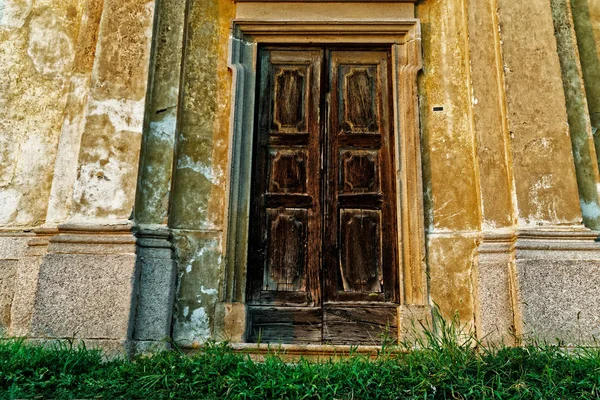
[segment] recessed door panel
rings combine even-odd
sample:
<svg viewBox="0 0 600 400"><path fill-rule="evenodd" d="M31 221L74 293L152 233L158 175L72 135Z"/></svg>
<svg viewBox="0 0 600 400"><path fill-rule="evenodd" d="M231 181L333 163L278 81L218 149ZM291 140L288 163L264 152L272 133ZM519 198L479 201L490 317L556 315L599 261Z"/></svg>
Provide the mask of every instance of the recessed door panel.
<svg viewBox="0 0 600 400"><path fill-rule="evenodd" d="M381 210L341 209L340 214L339 241L340 246L338 282L337 291L367 293L366 301L373 295L377 295L384 292L383 283L384 279L382 270L381 247Z"/></svg>

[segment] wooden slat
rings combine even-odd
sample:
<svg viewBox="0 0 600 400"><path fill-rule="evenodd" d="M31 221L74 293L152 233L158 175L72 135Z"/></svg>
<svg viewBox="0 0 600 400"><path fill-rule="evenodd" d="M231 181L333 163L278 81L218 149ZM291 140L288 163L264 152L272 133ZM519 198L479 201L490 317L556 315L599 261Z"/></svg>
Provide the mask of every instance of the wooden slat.
<svg viewBox="0 0 600 400"><path fill-rule="evenodd" d="M257 304L265 305L288 306L310 306L310 300L309 296L307 292L288 292L268 291L262 290L260 296L260 298Z"/></svg>
<svg viewBox="0 0 600 400"><path fill-rule="evenodd" d="M292 134L288 134L270 133L268 138L268 142L269 146L308 146L309 142L309 134L305 133Z"/></svg>
<svg viewBox="0 0 600 400"><path fill-rule="evenodd" d="M345 148L349 147L354 148L377 149L381 148L382 142L381 135L377 134L367 134L345 133L343 132L337 136L337 141L340 148Z"/></svg>
<svg viewBox="0 0 600 400"><path fill-rule="evenodd" d="M340 208L357 208L373 210L380 210L382 206L383 200L381 195L377 194L339 194L338 197L338 203Z"/></svg>
<svg viewBox="0 0 600 400"><path fill-rule="evenodd" d="M322 308L272 307L249 307L249 316L251 325L250 329L249 342L256 342L289 343L304 344L320 344L322 332Z"/></svg>
<svg viewBox="0 0 600 400"><path fill-rule="evenodd" d="M324 343L331 344L362 344L366 345L371 344L376 345L381 343L385 340L387 342L396 342L398 335L398 323L397 306L393 305L388 307L366 307L359 304L354 305L350 303L343 306L333 306L325 305L323 317L323 337Z"/></svg>
<svg viewBox="0 0 600 400"><path fill-rule="evenodd" d="M264 194L264 204L266 208L277 208L281 207L288 208L310 208L313 204L313 200L310 195L306 195L292 194L288 195L272 194Z"/></svg>

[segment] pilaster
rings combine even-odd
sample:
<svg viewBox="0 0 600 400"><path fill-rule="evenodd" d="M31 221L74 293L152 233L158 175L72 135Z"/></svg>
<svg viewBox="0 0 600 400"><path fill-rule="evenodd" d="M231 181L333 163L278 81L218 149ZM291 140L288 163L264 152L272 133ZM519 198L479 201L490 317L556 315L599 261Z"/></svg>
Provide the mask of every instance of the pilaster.
<svg viewBox="0 0 600 400"><path fill-rule="evenodd" d="M582 220L574 162L568 123L565 95L550 2L546 0L515 1L511 0L498 0L498 13L507 108L507 121L510 140L514 186L514 200L519 226L524 228L545 225L579 225Z"/></svg>

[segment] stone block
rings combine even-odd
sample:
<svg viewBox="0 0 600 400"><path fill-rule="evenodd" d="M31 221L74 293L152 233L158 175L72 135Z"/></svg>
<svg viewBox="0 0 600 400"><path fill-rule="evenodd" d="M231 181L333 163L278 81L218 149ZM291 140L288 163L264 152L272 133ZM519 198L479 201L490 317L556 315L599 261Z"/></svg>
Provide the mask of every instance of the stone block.
<svg viewBox="0 0 600 400"><path fill-rule="evenodd" d="M247 324L247 320L246 305L243 303L228 303L217 303L215 310L215 335L217 340L228 341L234 343L244 342Z"/></svg>
<svg viewBox="0 0 600 400"><path fill-rule="evenodd" d="M15 287L17 272L19 261L23 256L27 248L27 244L30 234L18 232L8 232L4 233L0 232L0 334L4 334L9 330L11 322L11 309L15 292Z"/></svg>
<svg viewBox="0 0 600 400"><path fill-rule="evenodd" d="M513 336L514 330L513 311L510 288L510 262L480 262L477 267L476 273L474 277L477 292L476 301L476 307L477 311L475 320L478 339L484 342L501 343L510 344L514 342Z"/></svg>
<svg viewBox="0 0 600 400"><path fill-rule="evenodd" d="M595 343L595 339L600 338L600 282L600 244L594 241L598 233L579 227L558 227L553 230L533 230L520 232L515 245L515 319L518 332L522 333L525 339L542 340L550 343L579 344Z"/></svg>
<svg viewBox="0 0 600 400"><path fill-rule="evenodd" d="M43 257L24 257L18 264L16 272L15 285L15 293L11 307L11 322L9 334L12 336L26 336L30 334L31 320L37 291L39 268Z"/></svg>
<svg viewBox="0 0 600 400"><path fill-rule="evenodd" d="M14 285L18 261L12 260L4 260L0 259L0 334L4 333L9 327L11 319L11 309L14 293Z"/></svg>
<svg viewBox="0 0 600 400"><path fill-rule="evenodd" d="M492 234L484 237L477 250L478 254L473 273L473 283L475 295L475 321L478 340L488 343L495 343L514 344L514 336L515 332L514 321L511 277L514 263L513 245L514 239L513 235Z"/></svg>
<svg viewBox="0 0 600 400"><path fill-rule="evenodd" d="M48 253L44 259L40 268L38 289L32 322L32 335L38 337L73 337L91 339L104 339L125 340L131 338L133 303L136 281L136 254L56 254Z"/></svg>
<svg viewBox="0 0 600 400"><path fill-rule="evenodd" d="M0 232L0 260L16 260L20 259L23 255L27 247L27 241L30 237L30 235L23 235L15 233L15 237L8 233L4 235Z"/></svg>
<svg viewBox="0 0 600 400"><path fill-rule="evenodd" d="M47 250L49 237L55 232L46 230L40 232L33 238L28 241L26 251L17 264L16 273L14 284L14 295L11 307L11 322L9 331L9 335L14 336L26 336L30 335L31 329L31 322L38 286L39 269L44 256Z"/></svg>
<svg viewBox="0 0 600 400"><path fill-rule="evenodd" d="M522 320L522 329L526 338L543 340L554 344L558 340L567 344L572 343L593 343L594 338L600 338L600 257L595 260L581 260L567 259L556 255L555 259L533 259L517 260L516 265L518 288L518 303Z"/></svg>

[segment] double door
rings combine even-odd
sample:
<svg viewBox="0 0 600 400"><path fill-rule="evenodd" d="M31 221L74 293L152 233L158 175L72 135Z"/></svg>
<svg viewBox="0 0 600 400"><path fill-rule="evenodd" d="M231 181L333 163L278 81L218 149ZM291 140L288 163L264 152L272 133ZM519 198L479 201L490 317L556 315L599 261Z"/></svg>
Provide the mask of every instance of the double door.
<svg viewBox="0 0 600 400"><path fill-rule="evenodd" d="M247 341L318 344L376 344L382 340L397 337L398 274L396 196L393 129L390 102L390 54L388 50L327 48L264 47L259 49L257 100L250 228L247 299L249 314Z"/></svg>

